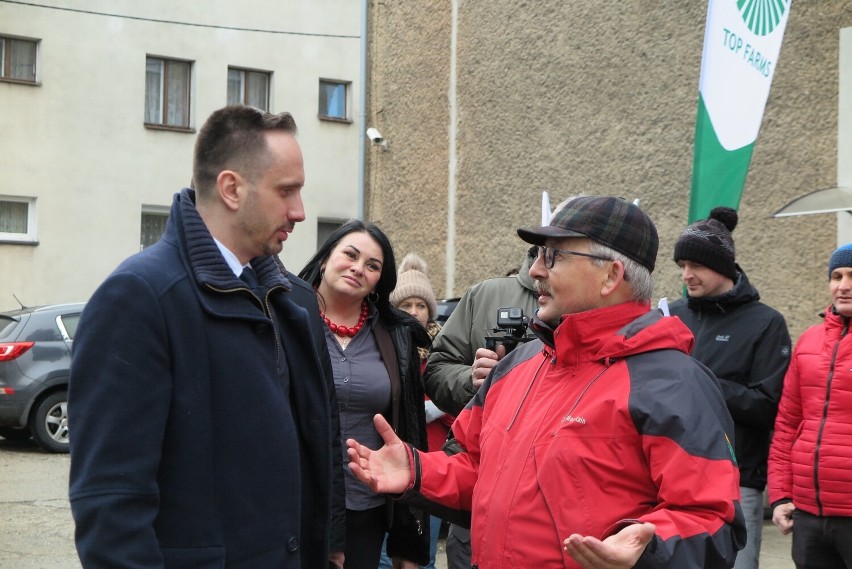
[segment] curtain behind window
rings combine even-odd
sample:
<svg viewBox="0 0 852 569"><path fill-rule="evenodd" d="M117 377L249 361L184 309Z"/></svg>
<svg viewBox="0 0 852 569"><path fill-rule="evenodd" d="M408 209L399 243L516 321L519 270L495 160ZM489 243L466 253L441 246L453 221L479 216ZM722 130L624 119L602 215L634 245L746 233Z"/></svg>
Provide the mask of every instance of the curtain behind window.
<svg viewBox="0 0 852 569"><path fill-rule="evenodd" d="M10 40L10 65L9 78L35 82L36 78L36 43L31 41L19 40Z"/></svg>
<svg viewBox="0 0 852 569"><path fill-rule="evenodd" d="M166 124L172 126L189 127L189 121L190 73L190 64L186 62L169 61L168 64L168 84L167 89L168 93L167 114Z"/></svg>
<svg viewBox="0 0 852 569"><path fill-rule="evenodd" d="M230 105L241 104L243 100L242 91L243 80L242 82L243 71L236 69L228 69L227 94L227 104Z"/></svg>
<svg viewBox="0 0 852 569"><path fill-rule="evenodd" d="M10 201L0 201L0 232L5 233L15 233L26 234L28 231L28 203L24 202Z"/></svg>
<svg viewBox="0 0 852 569"><path fill-rule="evenodd" d="M269 88L269 75L265 73L248 72L248 97L247 104L265 111L269 110L268 96Z"/></svg>
<svg viewBox="0 0 852 569"><path fill-rule="evenodd" d="M149 58L146 62L146 83L145 106L145 117L144 122L150 124L162 124L162 83L164 62L162 60Z"/></svg>
<svg viewBox="0 0 852 569"><path fill-rule="evenodd" d="M345 84L326 82L321 82L319 97L320 115L337 118L346 118L346 88Z"/></svg>

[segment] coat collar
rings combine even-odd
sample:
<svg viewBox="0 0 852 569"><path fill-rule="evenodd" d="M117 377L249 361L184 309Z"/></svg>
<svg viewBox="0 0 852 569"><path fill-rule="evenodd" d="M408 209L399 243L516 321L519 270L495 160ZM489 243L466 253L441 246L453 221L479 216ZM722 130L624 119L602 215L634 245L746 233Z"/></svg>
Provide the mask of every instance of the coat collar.
<svg viewBox="0 0 852 569"><path fill-rule="evenodd" d="M760 296L757 290L750 282L746 274L739 265L735 265L738 275L738 277L732 289L722 294L709 297L687 297L687 304L688 308L694 311L712 313L724 313L734 309L738 306L759 300Z"/></svg>
<svg viewBox="0 0 852 569"><path fill-rule="evenodd" d="M658 310L650 310L647 304L635 302L626 302L617 305L566 315L555 331L534 316L532 329L562 365L576 365L584 362L613 360L645 352L662 349L674 349L689 354L693 348L694 337L687 327L677 317L666 317Z"/></svg>
<svg viewBox="0 0 852 569"><path fill-rule="evenodd" d="M166 236L172 236L175 240L183 242L188 265L197 283L214 290L231 290L245 287L244 283L236 277L223 258L195 205L195 190L186 188L175 195L166 231ZM266 255L253 258L250 263L261 285L268 289L275 287L283 287L287 291L291 290L291 285L273 256Z"/></svg>

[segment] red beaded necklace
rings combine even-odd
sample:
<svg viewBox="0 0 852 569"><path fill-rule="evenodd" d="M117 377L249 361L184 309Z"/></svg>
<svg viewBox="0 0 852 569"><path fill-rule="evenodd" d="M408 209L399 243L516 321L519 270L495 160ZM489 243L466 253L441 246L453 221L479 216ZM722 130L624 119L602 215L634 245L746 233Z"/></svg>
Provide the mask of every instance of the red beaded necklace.
<svg viewBox="0 0 852 569"><path fill-rule="evenodd" d="M339 336L343 336L354 337L363 326L368 316L368 305L366 301L362 301L361 311L358 322L355 326L351 327L335 324L327 317L326 317L324 312L320 311L320 313L329 329L335 334Z"/></svg>

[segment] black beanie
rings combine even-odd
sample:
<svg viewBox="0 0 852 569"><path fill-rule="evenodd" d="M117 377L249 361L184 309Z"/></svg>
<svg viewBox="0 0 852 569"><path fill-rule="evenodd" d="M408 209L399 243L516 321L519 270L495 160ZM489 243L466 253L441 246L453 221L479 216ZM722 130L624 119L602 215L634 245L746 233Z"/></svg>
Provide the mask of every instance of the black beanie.
<svg viewBox="0 0 852 569"><path fill-rule="evenodd" d="M707 219L697 221L686 228L675 244L674 255L675 262L686 260L701 264L737 282L737 271L735 265L735 248L731 233L737 225L738 219L737 211L728 207L715 207Z"/></svg>

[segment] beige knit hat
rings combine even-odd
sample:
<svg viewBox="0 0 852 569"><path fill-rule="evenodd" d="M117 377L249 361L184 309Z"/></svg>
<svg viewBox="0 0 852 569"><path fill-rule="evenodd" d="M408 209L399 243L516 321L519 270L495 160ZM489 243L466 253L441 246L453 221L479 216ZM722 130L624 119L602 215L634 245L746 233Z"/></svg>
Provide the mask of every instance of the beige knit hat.
<svg viewBox="0 0 852 569"><path fill-rule="evenodd" d="M437 304L433 289L426 275L426 262L420 257L413 253L409 253L403 258L398 271L397 285L390 295L390 303L397 308L401 302L412 297L418 297L427 302L430 322L435 319L437 311Z"/></svg>

